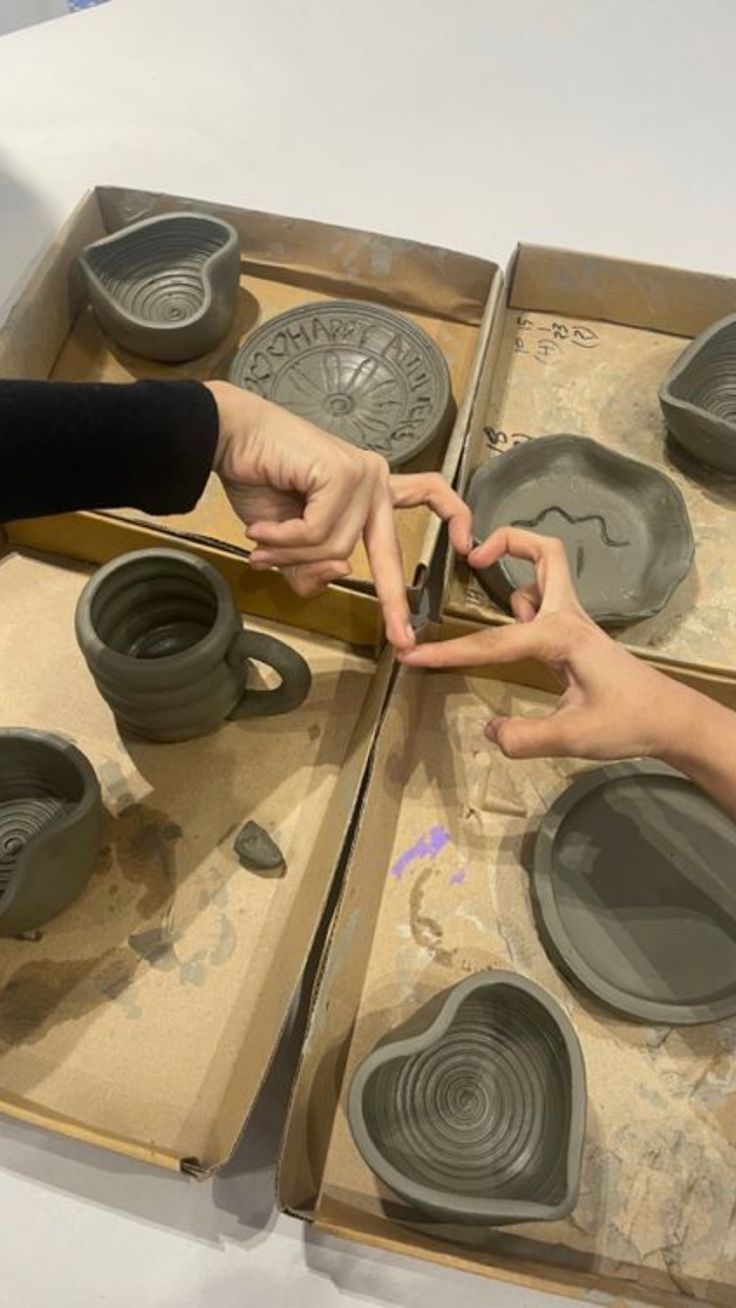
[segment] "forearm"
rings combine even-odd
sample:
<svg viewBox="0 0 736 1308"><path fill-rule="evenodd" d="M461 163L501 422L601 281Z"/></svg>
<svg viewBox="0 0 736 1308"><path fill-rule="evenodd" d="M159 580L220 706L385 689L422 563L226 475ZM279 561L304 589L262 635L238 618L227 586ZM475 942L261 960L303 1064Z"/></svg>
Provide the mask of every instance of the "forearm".
<svg viewBox="0 0 736 1308"><path fill-rule="evenodd" d="M661 748L657 752L663 760L684 773L736 821L736 713L693 690L673 683L670 720L663 727Z"/></svg>
<svg viewBox="0 0 736 1308"><path fill-rule="evenodd" d="M215 456L219 430L218 408L211 392L199 382L142 382L129 384L65 383L0 380L0 521L82 509L132 507L152 513L186 512L194 506L203 490Z"/></svg>

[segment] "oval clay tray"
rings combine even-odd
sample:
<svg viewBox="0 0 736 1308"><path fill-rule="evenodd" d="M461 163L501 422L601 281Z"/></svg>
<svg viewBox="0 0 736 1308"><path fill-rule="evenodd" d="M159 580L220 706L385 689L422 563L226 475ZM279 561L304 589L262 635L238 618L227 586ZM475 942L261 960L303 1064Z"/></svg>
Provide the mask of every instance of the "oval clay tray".
<svg viewBox="0 0 736 1308"><path fill-rule="evenodd" d="M661 471L609 449L590 438L572 435L556 435L537 438L495 458L473 475L466 499L473 512L473 536L480 541L498 527L512 525L562 539L581 603L593 619L613 625L647 618L660 611L689 571L694 557L694 542L684 499L675 484ZM512 591L533 581L532 564L507 557L489 569L478 570L478 578L491 596L507 605Z"/></svg>
<svg viewBox="0 0 736 1308"><path fill-rule="evenodd" d="M234 358L229 375L230 381L277 403L356 446L382 454L393 468L405 464L450 427L454 412L448 368L442 352L426 332L400 313L367 302L334 300L306 304L274 317L249 336Z"/></svg>
<svg viewBox="0 0 736 1308"><path fill-rule="evenodd" d="M555 965L569 978L624 1015L644 1022L683 1025L719 1020L736 1013L736 825L685 777L655 760L609 765L578 776L550 807L539 828L534 852L532 883L539 934Z"/></svg>

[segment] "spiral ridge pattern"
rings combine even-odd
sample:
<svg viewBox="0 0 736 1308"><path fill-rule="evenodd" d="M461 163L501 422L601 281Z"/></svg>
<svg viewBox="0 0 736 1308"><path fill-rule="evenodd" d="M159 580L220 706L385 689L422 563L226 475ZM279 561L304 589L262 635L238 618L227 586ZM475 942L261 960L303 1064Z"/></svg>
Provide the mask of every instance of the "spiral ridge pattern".
<svg viewBox="0 0 736 1308"><path fill-rule="evenodd" d="M363 1085L361 1106L364 1127L372 1147L407 1187L405 1194L421 1206L421 1199L410 1190L417 1185L436 1193L440 1204L450 1196L453 1209L461 1221L463 1202L521 1200L542 1206L559 1204L569 1195L568 1154L572 1108L572 1071L565 1038L552 1013L531 994L507 984L470 991L443 1035L415 1052L380 1061ZM351 1121L360 1148L361 1129L356 1130L351 1106Z"/></svg>
<svg viewBox="0 0 736 1308"><path fill-rule="evenodd" d="M118 343L135 352L166 362L181 362L208 352L228 331L235 313L239 291L240 257L238 236L232 226L210 215L191 213L166 214L140 222L87 246L80 258L93 308L103 329Z"/></svg>
<svg viewBox="0 0 736 1308"><path fill-rule="evenodd" d="M149 228L127 234L127 239L116 245L108 245L90 253L90 263L108 293L125 312L149 323L159 324L183 322L197 313L205 301L205 286L202 275L202 265L221 248L222 240L215 233L203 230L199 224L188 226L183 219L181 226L162 237L156 229Z"/></svg>
<svg viewBox="0 0 736 1308"><path fill-rule="evenodd" d="M74 804L50 794L32 793L37 788L30 780L24 788L28 793L14 798L0 799L0 894L8 887L19 858L28 843L46 827L74 809Z"/></svg>
<svg viewBox="0 0 736 1308"><path fill-rule="evenodd" d="M660 401L667 426L674 438L699 461L736 475L736 315L732 315L704 331L684 352L675 363L660 392Z"/></svg>
<svg viewBox="0 0 736 1308"><path fill-rule="evenodd" d="M690 403L725 421L736 422L736 324L730 329L725 329L711 340L693 360L687 370L686 385L686 397Z"/></svg>

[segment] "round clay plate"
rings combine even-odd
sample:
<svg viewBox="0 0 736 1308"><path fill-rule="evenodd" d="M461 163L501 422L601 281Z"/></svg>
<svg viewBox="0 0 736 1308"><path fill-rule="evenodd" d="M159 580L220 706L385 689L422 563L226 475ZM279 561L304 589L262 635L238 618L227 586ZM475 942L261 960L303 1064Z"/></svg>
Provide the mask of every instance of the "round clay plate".
<svg viewBox="0 0 736 1308"><path fill-rule="evenodd" d="M496 457L473 476L466 498L473 512L473 536L481 541L497 527L512 525L562 539L581 603L593 618L613 625L649 617L661 610L691 567L694 553L693 537L683 497L673 482L661 471L609 449L590 438L572 435L556 435L537 438ZM479 571L478 578L493 597L507 603L512 590L534 581L532 564L507 558L491 568Z"/></svg>
<svg viewBox="0 0 736 1308"><path fill-rule="evenodd" d="M448 367L440 350L427 333L401 314L365 302L327 301L307 304L273 318L248 337L236 355L229 374L231 382L262 395L358 447L382 454L393 468L408 462L450 426L453 408Z"/></svg>
<svg viewBox="0 0 736 1308"><path fill-rule="evenodd" d="M684 1025L718 1020L736 1014L736 825L682 775L657 762L613 764L581 775L556 799L541 824L536 841L532 877L537 918L543 943L560 970L622 1014L645 1022Z"/></svg>

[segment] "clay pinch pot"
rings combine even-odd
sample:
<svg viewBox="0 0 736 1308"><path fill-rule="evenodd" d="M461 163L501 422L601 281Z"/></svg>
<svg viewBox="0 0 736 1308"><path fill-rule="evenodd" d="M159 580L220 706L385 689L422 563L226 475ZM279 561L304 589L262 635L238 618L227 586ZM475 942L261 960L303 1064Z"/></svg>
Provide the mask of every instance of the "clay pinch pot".
<svg viewBox="0 0 736 1308"><path fill-rule="evenodd" d="M377 1177L406 1201L441 1222L490 1226L537 1220L557 1220L573 1211L579 1188L586 1110L585 1068L578 1039L565 1013L538 985L513 972L494 970L478 973L441 994L417 1012L411 1023L379 1044L357 1068L349 1090L348 1115L356 1146Z"/></svg>
<svg viewBox="0 0 736 1308"><path fill-rule="evenodd" d="M311 676L307 663L296 651L270 635L245 629L225 580L210 564L182 550L151 549L126 554L101 567L88 582L78 600L75 619L77 640L100 693L112 709L121 730L151 741L176 742L210 733L225 720L289 713L300 705L310 690ZM281 676L281 684L274 689L259 690L248 685L251 658L269 665Z"/></svg>
<svg viewBox="0 0 736 1308"><path fill-rule="evenodd" d="M705 329L685 350L676 361L659 392L660 403L668 429L674 439L699 462L736 475L736 314L732 314Z"/></svg>
<svg viewBox="0 0 736 1308"><path fill-rule="evenodd" d="M617 452L586 436L560 434L539 437L492 459L473 474L466 497L473 514L473 538L480 543L496 528L511 525L561 539L581 604L596 621L613 627L651 617L660 612L689 572L694 558L694 539L684 499L677 485L659 469ZM533 565L507 556L491 567L477 570L477 578L491 597L508 608L511 592L534 581Z"/></svg>
<svg viewBox="0 0 736 1308"><path fill-rule="evenodd" d="M209 352L225 335L233 322L239 290L240 258L238 234L230 224L206 214L190 212L166 214L141 221L86 246L79 260L92 306L102 328L113 340L133 353L164 362L183 362Z"/></svg>
<svg viewBox="0 0 736 1308"><path fill-rule="evenodd" d="M37 928L62 911L81 893L92 871L101 845L103 811L100 788L95 772L86 757L72 744L53 734L22 728L0 728L0 936L12 936Z"/></svg>

